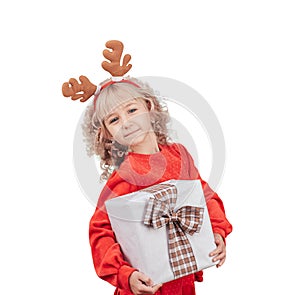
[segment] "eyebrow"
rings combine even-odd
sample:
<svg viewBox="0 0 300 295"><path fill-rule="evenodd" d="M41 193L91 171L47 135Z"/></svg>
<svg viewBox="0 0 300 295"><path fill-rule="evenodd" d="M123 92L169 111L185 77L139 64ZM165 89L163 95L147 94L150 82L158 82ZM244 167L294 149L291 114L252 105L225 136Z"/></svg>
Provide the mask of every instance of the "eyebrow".
<svg viewBox="0 0 300 295"><path fill-rule="evenodd" d="M132 105L136 104L136 102L131 102L127 104L123 107L126 108Z"/></svg>

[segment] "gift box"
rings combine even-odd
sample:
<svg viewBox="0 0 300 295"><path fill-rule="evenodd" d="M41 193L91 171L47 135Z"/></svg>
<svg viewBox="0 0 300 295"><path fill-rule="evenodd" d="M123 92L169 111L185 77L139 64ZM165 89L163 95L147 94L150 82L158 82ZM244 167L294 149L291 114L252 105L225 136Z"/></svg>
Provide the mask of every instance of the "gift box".
<svg viewBox="0 0 300 295"><path fill-rule="evenodd" d="M167 282L212 266L216 264L209 255L216 247L209 217L201 184L199 180L169 180L142 190L112 199L105 202L106 207L112 228L126 260L135 268L149 276L155 284Z"/></svg>

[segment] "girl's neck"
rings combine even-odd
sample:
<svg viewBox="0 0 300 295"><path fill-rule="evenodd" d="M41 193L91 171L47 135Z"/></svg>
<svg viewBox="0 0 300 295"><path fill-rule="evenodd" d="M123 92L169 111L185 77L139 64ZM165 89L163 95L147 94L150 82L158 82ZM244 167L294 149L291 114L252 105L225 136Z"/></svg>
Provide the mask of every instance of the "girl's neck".
<svg viewBox="0 0 300 295"><path fill-rule="evenodd" d="M134 153L141 154L154 154L160 151L158 145L157 147L153 147L153 148L151 147L143 148L135 147L133 150L131 147L130 151Z"/></svg>
<svg viewBox="0 0 300 295"><path fill-rule="evenodd" d="M159 150L160 150L157 142L156 135L153 132L149 133L148 132L148 136L142 143L132 146L131 145L129 150L134 153L143 154L153 154L159 152Z"/></svg>

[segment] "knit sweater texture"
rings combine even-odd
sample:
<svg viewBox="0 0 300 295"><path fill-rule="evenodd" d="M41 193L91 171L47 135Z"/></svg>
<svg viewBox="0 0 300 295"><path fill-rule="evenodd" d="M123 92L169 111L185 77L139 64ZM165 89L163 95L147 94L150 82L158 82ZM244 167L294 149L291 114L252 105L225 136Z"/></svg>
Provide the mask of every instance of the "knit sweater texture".
<svg viewBox="0 0 300 295"><path fill-rule="evenodd" d="M201 182L212 226L213 233L218 233L225 239L232 230L232 226L226 218L225 211L222 200L218 196L201 177L190 154L184 146L180 144L174 143L173 144L159 145L160 151L154 154L147 154L129 153L119 168L112 173L100 195L97 206L90 222L89 234L93 260L95 269L98 276L116 287L115 294L122 295L131 295L129 280L131 273L136 270L124 258L120 246L117 242L108 217L105 207L106 200L137 191L155 184L172 179L189 180L194 180L198 179ZM155 295L191 295L195 294L195 288L194 281L203 281L203 272L201 271L194 274L183 277L164 284Z"/></svg>

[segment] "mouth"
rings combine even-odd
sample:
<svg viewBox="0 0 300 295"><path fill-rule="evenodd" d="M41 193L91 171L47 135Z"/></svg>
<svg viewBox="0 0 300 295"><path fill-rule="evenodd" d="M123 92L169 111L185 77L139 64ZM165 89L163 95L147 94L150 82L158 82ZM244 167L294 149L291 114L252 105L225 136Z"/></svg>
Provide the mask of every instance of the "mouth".
<svg viewBox="0 0 300 295"><path fill-rule="evenodd" d="M130 132L124 135L124 138L126 138L132 135L140 130L141 129L137 129L135 130Z"/></svg>

